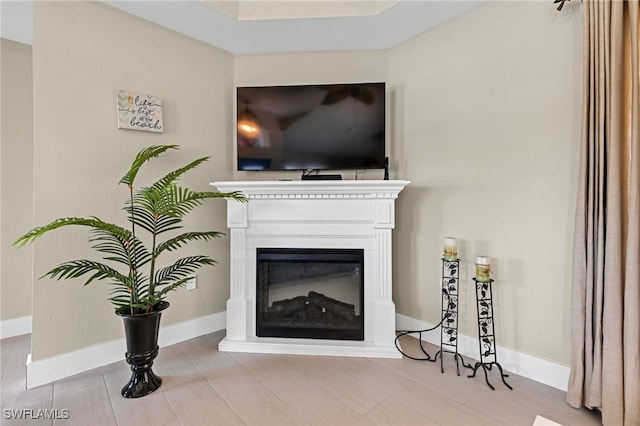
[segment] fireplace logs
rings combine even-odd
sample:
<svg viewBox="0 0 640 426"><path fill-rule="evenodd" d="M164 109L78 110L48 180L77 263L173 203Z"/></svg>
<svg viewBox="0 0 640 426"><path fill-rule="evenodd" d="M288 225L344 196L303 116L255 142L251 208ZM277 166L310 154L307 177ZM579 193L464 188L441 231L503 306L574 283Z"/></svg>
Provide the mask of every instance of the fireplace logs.
<svg viewBox="0 0 640 426"><path fill-rule="evenodd" d="M299 296L291 299L286 299L278 301L274 301L271 307L268 308L268 315L275 317L287 317L292 315L296 312L304 310L307 304L307 297L303 296Z"/></svg>
<svg viewBox="0 0 640 426"><path fill-rule="evenodd" d="M311 306L321 307L323 312L328 312L336 315L349 321L353 321L355 318L355 308L353 304L345 303L316 292L310 291L307 297L308 303Z"/></svg>
<svg viewBox="0 0 640 426"><path fill-rule="evenodd" d="M274 301L267 311L267 318L272 319L289 319L294 321L301 320L322 321L326 323L341 323L354 321L356 317L355 308L354 304L348 304L313 291L310 291L307 296L298 296L294 298Z"/></svg>

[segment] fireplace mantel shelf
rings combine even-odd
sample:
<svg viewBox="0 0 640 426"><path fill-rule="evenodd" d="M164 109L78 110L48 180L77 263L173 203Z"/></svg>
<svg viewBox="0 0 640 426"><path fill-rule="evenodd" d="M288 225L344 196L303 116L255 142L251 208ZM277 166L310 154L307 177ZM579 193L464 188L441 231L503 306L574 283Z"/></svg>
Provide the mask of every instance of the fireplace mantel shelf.
<svg viewBox="0 0 640 426"><path fill-rule="evenodd" d="M239 203L233 200L227 201L227 225L230 229L231 247L230 297L227 303L227 334L219 346L221 351L400 358L401 354L395 349L395 307L391 295L391 232L395 225L395 198L409 182L404 180L310 180L306 181L237 181L211 182L221 192L240 191L249 198L249 203ZM262 337L256 335L256 252L258 248L347 248L364 249L364 341L359 341Z"/></svg>
<svg viewBox="0 0 640 426"><path fill-rule="evenodd" d="M402 180L345 180L291 181L286 180L282 181L240 181L212 182L211 185L215 186L222 192L241 191L250 199L278 198L285 199L346 198L386 198L393 199L397 198L398 194L409 182Z"/></svg>

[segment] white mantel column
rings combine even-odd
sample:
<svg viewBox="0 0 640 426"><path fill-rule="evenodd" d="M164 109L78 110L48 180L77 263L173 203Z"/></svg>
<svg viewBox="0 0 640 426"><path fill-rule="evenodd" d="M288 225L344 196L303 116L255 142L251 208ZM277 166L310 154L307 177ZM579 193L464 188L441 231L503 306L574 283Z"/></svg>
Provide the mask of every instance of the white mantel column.
<svg viewBox="0 0 640 426"><path fill-rule="evenodd" d="M247 258L251 254L246 250L247 232L247 205L242 203L228 201L227 222L230 232L230 297L227 303L227 313L231 312L234 313L233 320L229 322L229 315L228 315L226 328L227 332L226 338L241 341L247 339L248 323L247 324L250 306L245 293L245 285L246 281L245 266L252 260Z"/></svg>
<svg viewBox="0 0 640 426"><path fill-rule="evenodd" d="M374 333L376 342L387 345L393 345L395 337L395 305L392 299L392 230L395 226L395 217L394 200L384 200L377 203L374 221L376 244L376 251L377 281L375 300L373 301L375 312Z"/></svg>

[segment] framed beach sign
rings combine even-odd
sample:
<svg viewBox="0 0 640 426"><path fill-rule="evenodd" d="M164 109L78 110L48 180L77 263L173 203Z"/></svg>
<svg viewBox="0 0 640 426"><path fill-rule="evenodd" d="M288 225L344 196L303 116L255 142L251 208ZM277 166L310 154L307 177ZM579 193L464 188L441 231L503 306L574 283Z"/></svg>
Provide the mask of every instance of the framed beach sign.
<svg viewBox="0 0 640 426"><path fill-rule="evenodd" d="M160 98L156 96L132 92L124 90L117 90L116 96L117 106L118 128L147 131L160 133L163 132L162 109L162 103Z"/></svg>

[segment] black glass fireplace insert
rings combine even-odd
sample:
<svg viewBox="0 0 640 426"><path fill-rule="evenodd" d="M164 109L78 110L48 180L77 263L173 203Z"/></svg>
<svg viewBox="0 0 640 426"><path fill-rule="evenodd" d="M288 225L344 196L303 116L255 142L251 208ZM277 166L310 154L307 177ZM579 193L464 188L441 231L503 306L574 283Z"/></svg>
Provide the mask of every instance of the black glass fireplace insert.
<svg viewBox="0 0 640 426"><path fill-rule="evenodd" d="M358 249L261 248L257 248L256 299L256 335L260 337L276 337L345 340L364 340L364 250Z"/></svg>

